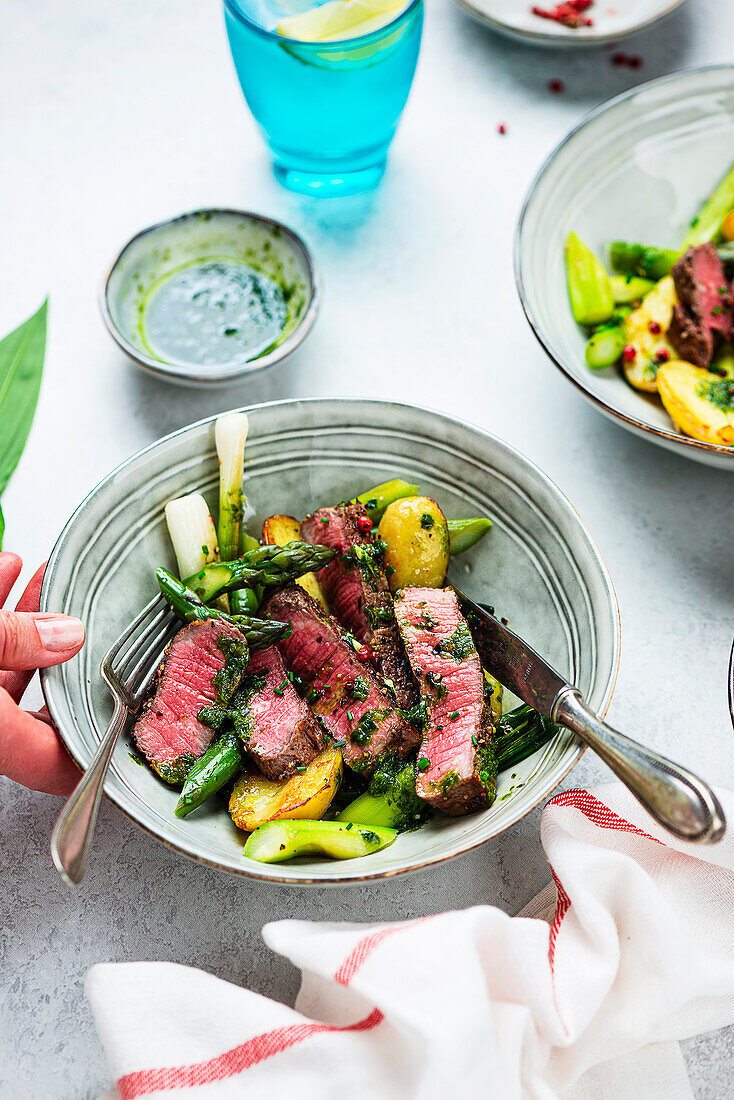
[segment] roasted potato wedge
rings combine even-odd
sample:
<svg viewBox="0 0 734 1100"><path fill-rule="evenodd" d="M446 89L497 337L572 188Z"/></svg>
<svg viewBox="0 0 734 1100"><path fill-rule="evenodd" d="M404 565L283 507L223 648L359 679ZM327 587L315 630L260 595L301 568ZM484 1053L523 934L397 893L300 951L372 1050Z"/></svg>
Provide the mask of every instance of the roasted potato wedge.
<svg viewBox="0 0 734 1100"><path fill-rule="evenodd" d="M253 768L243 773L237 781L230 798L229 809L233 821L239 828L251 832L265 822L283 819L320 819L328 808L338 788L343 772L343 765L340 750L329 748L322 751L304 771L281 783L267 779L258 771Z"/></svg>
<svg viewBox="0 0 734 1100"><path fill-rule="evenodd" d="M286 515L274 515L269 517L264 521L262 531L262 539L265 544L276 545L284 545L291 541L301 539L301 530L299 521L294 517ZM310 572L297 579L297 583L302 587L328 611L328 606L315 574Z"/></svg>
<svg viewBox="0 0 734 1100"><path fill-rule="evenodd" d="M677 301L674 284L671 276L666 276L646 295L639 307L626 317L624 322L625 344L635 349L635 357L631 362L623 357L623 367L626 378L635 388L647 392L656 392L658 387L656 378L658 367L655 357L657 352L662 349L666 351L671 359L676 359L677 353L665 335L671 323L673 308ZM660 332L654 332L649 328L652 322L654 328L659 325Z"/></svg>
<svg viewBox="0 0 734 1100"><path fill-rule="evenodd" d="M433 499L425 497L409 497L394 502L388 506L379 524L378 535L386 544L384 559L388 574L390 587L393 592L407 586L441 587L444 583L449 562L450 543L448 526L445 516L438 505Z"/></svg>
<svg viewBox="0 0 734 1100"><path fill-rule="evenodd" d="M720 445L734 445L734 411L726 409L729 380L682 360L673 360L661 365L658 371L658 389L663 405L678 429L695 439Z"/></svg>

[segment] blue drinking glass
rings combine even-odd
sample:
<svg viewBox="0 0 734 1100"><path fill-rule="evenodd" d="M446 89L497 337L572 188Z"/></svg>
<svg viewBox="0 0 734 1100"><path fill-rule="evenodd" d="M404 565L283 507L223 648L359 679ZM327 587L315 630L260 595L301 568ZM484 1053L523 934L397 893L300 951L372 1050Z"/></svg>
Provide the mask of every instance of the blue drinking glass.
<svg viewBox="0 0 734 1100"><path fill-rule="evenodd" d="M277 0L224 0L226 26L233 59L244 96L272 151L276 176L287 188L304 193L324 195L345 195L375 186L384 172L387 152L409 93L419 54L423 17L423 0L414 0L387 25L361 37L335 42L301 42L277 34Z"/></svg>

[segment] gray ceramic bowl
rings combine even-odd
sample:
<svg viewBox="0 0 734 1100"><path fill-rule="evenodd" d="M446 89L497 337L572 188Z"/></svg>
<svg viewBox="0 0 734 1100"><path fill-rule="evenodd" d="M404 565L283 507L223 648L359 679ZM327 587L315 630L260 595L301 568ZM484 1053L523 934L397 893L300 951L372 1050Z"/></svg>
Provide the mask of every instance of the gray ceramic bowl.
<svg viewBox="0 0 734 1100"><path fill-rule="evenodd" d="M563 246L569 230L575 230L599 256L605 256L607 243L615 238L677 249L696 210L730 166L734 144L734 66L730 64L685 71L642 85L608 102L588 115L551 154L532 184L519 218L515 246L516 281L525 313L540 342L561 372L603 413L640 436L695 460L734 471L734 448L705 443L677 433L659 398L632 389L615 368L594 372L587 367L584 358L585 336L571 315L566 289Z"/></svg>
<svg viewBox="0 0 734 1100"><path fill-rule="evenodd" d="M452 576L469 594L494 604L535 647L580 686L593 708L605 712L613 689L619 657L619 611L609 575L578 514L555 485L534 465L492 435L441 414L409 406L373 401L323 399L271 403L250 408L246 485L253 533L271 511L302 515L323 503L336 502L396 475L414 482L439 501L449 517L487 513L495 525L483 542L455 561ZM47 705L71 755L83 769L88 764L112 711L111 700L99 677L100 660L108 647L155 592L154 567L174 564L162 512L168 498L197 489L215 503L218 472L211 418L170 435L132 457L97 486L68 522L52 554L44 581L40 606L78 615L87 625L87 642L79 658L41 673ZM581 754L582 745L566 732L500 780L499 798L487 812L463 818L438 818L420 831L401 835L392 847L371 856L344 862L313 860L268 866L243 859L243 837L220 807L206 807L183 821L174 817L176 793L129 756L130 743L119 743L105 786L106 795L147 830L187 855L218 867L267 880L299 884L351 883L395 874L436 863L470 849L507 829L552 792Z"/></svg>
<svg viewBox="0 0 734 1100"><path fill-rule="evenodd" d="M319 307L319 279L310 252L302 239L281 223L249 212L213 209L191 212L142 230L126 244L113 262L103 281L100 303L104 320L115 341L135 363L152 373L178 383L200 385L228 383L271 366L288 356L304 339L314 323ZM151 290L166 276L192 262L228 259L251 264L288 289L287 314L283 329L276 342L263 352L251 358L246 356L223 364L202 366L180 361L167 361L154 355L146 340L142 320L144 303Z"/></svg>
<svg viewBox="0 0 734 1100"><path fill-rule="evenodd" d="M686 0L614 0L614 3L598 2L585 14L593 19L592 25L572 28L559 23L541 18L531 12L531 2L524 0L458 0L459 4L475 18L499 33L525 44L551 48L566 47L587 47L617 41L626 36L647 29L681 6ZM541 0L539 7L550 8L555 7L555 0Z"/></svg>

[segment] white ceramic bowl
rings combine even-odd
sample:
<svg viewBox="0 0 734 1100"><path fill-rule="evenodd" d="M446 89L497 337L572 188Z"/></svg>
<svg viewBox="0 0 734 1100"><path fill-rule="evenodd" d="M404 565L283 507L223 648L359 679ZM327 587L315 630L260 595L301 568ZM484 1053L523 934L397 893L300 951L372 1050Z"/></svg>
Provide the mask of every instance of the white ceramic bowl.
<svg viewBox="0 0 734 1100"><path fill-rule="evenodd" d="M616 368L594 372L584 362L585 335L572 318L567 295L562 246L569 231L574 230L600 256L606 259L607 243L615 238L678 249L690 221L705 198L731 165L734 147L734 65L722 65L684 71L644 84L615 98L592 112L570 133L545 162L529 190L518 223L515 246L516 281L525 313L538 339L560 370L599 410L637 434L687 457L734 471L734 448L701 442L677 433L659 399L630 388Z"/></svg>
<svg viewBox="0 0 734 1100"><path fill-rule="evenodd" d="M452 564L452 576L470 595L492 603L528 641L578 684L595 710L605 712L612 693L619 656L619 610L608 573L579 516L557 487L533 464L493 436L440 414L409 406L373 401L322 399L271 403L251 408L246 480L253 533L272 511L302 515L320 505L349 497L395 475L414 482L439 501L449 517L489 514L495 524L486 539ZM170 497L198 489L214 504L218 473L211 418L185 428L138 453L103 480L73 514L55 546L45 576L40 606L80 616L87 626L87 644L71 663L42 672L42 685L49 710L73 759L85 769L110 717L113 704L99 677L100 661L109 646L156 591L154 567L174 564L162 510ZM270 866L247 860L241 855L244 837L215 800L183 821L173 816L177 793L130 757L130 741L118 744L104 792L142 827L187 855L221 868L266 880L298 884L352 883L400 873L451 858L504 831L549 795L580 756L582 744L563 731L544 749L500 778L499 798L488 811L462 818L439 817L418 832L404 834L387 850L352 861L307 860Z"/></svg>

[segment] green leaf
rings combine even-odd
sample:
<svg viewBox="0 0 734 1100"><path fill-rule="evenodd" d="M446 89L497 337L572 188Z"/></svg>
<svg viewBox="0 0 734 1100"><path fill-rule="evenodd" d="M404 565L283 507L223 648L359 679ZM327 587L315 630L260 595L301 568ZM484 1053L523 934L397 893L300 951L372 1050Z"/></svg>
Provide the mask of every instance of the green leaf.
<svg viewBox="0 0 734 1100"><path fill-rule="evenodd" d="M0 342L0 494L3 492L20 458L31 427L39 393L43 369L45 348L48 299L37 312Z"/></svg>

